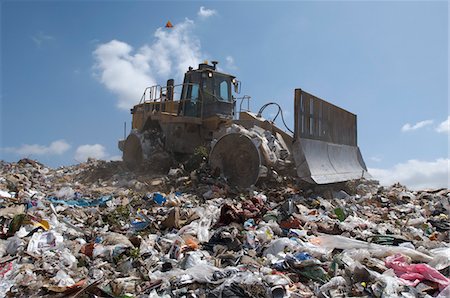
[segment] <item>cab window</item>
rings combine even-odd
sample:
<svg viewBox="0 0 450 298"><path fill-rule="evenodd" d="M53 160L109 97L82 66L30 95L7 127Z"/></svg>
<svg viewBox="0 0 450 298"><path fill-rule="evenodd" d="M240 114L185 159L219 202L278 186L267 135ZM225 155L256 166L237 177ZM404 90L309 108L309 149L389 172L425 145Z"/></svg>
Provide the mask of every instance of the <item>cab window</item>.
<svg viewBox="0 0 450 298"><path fill-rule="evenodd" d="M198 84L192 83L191 83L187 86L187 90L186 95L184 98L185 99L189 99L193 102L196 102L199 98L199 88Z"/></svg>
<svg viewBox="0 0 450 298"><path fill-rule="evenodd" d="M194 102L196 102L198 99L199 92L199 88L198 84L193 84L191 88L191 90L190 99Z"/></svg>
<svg viewBox="0 0 450 298"><path fill-rule="evenodd" d="M220 97L222 100L229 101L229 90L228 86L227 81L222 81L220 84Z"/></svg>
<svg viewBox="0 0 450 298"><path fill-rule="evenodd" d="M225 76L220 75L216 75L215 78L215 87L214 89L216 98L221 101L227 101L227 102L231 101L230 90L230 78Z"/></svg>

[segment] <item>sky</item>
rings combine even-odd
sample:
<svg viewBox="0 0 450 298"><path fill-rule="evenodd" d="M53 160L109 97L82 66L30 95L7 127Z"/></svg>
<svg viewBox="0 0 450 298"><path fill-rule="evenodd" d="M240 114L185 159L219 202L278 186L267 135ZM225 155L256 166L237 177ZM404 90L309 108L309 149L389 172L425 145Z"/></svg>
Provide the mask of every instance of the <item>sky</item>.
<svg viewBox="0 0 450 298"><path fill-rule="evenodd" d="M144 88L156 84L164 84L169 77L180 83L187 68L205 60L218 60L221 70L235 75L242 82L241 95L251 95L251 109L256 112L265 102L276 101L282 106L288 124L293 127L294 88L300 88L358 115L358 143L370 173L384 185L400 182L414 189L433 187L449 187L449 130L448 21L449 9L447 1L381 1L377 2L357 1L1 1L0 160L16 161L24 157L32 158L52 167L75 164L91 157L110 160L120 159L117 141L123 137L125 121L129 129L131 118L129 108L138 103ZM169 19L174 26L171 30L163 27ZM265 116L270 119L276 111L268 110Z"/></svg>

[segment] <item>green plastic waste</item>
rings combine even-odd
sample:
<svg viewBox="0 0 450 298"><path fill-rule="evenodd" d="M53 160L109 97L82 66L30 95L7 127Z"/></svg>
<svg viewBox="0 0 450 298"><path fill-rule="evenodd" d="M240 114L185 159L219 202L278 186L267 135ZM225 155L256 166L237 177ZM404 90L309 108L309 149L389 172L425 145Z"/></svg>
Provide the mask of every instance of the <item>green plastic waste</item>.
<svg viewBox="0 0 450 298"><path fill-rule="evenodd" d="M340 222L343 222L346 218L347 216L344 211L343 208L339 207L334 209L334 212L338 218Z"/></svg>

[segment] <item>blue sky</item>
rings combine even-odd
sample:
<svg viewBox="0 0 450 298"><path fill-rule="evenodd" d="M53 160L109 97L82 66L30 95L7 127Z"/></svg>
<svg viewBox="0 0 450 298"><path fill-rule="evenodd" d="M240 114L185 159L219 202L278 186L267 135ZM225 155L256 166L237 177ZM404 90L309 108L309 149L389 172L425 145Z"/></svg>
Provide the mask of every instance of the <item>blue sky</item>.
<svg viewBox="0 0 450 298"><path fill-rule="evenodd" d="M289 125L293 124L293 91L299 87L358 115L358 141L365 160L372 173L384 183L399 181L413 187L448 186L449 157L448 56L448 2L391 2L241 1L140 1L136 2L76 1L1 1L1 113L0 160L15 161L22 157L34 158L50 166L73 164L90 156L108 159L120 157L116 141L123 136L123 122L130 123L129 107L138 101L143 87L174 77L179 82L186 67L207 59L219 60L222 69L237 76L242 83L242 94L252 95L252 108L255 112L266 102L275 100L283 106ZM176 26L172 30L163 28L168 19Z"/></svg>

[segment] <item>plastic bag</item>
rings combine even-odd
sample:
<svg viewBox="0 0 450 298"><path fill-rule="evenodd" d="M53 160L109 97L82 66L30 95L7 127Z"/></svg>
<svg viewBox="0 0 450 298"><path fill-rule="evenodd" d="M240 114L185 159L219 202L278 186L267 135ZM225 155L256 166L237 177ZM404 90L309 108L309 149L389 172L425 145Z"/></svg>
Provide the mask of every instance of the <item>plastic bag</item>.
<svg viewBox="0 0 450 298"><path fill-rule="evenodd" d="M260 228L256 231L256 236L259 242L264 243L266 243L272 240L274 236L274 234L272 230L269 226L264 226Z"/></svg>
<svg viewBox="0 0 450 298"><path fill-rule="evenodd" d="M0 190L0 197L5 198L12 198L11 194L9 192L2 190Z"/></svg>
<svg viewBox="0 0 450 298"><path fill-rule="evenodd" d="M292 283L292 282L288 277L283 274L271 274L264 276L263 280L272 286L283 285L288 285Z"/></svg>
<svg viewBox="0 0 450 298"><path fill-rule="evenodd" d="M205 217L204 217L199 221L197 231L197 238L199 241L200 242L208 242L210 238L210 234L209 231L212 221L211 223L211 218Z"/></svg>
<svg viewBox="0 0 450 298"><path fill-rule="evenodd" d="M203 252L189 252L186 256L182 261L181 263L181 267L184 269L188 269L199 265L208 265L208 261L201 259L205 256Z"/></svg>
<svg viewBox="0 0 450 298"><path fill-rule="evenodd" d="M450 285L450 279L447 278L438 271L430 266L426 264L409 264L409 260L405 256L400 254L395 254L397 255L387 257L385 261L386 266L393 269L397 276L399 276L406 285L415 286L423 280L426 280L434 282L438 284L441 291L446 287Z"/></svg>
<svg viewBox="0 0 450 298"><path fill-rule="evenodd" d="M160 205L164 204L166 201L166 199L162 194L158 193L154 193L152 197L153 201L156 203Z"/></svg>
<svg viewBox="0 0 450 298"><path fill-rule="evenodd" d="M143 238L140 244L139 251L141 257L145 258L151 256L159 256L159 255L158 251L154 248L156 242L158 238L158 235L152 234L148 235L146 236L148 237Z"/></svg>
<svg viewBox="0 0 450 298"><path fill-rule="evenodd" d="M448 247L444 247L440 248L436 248L429 251L434 256L433 260L427 264L431 266L438 270L441 270L446 268L450 266L450 248Z"/></svg>
<svg viewBox="0 0 450 298"><path fill-rule="evenodd" d="M435 297L437 298L446 298L450 297L450 286L448 286L440 292L438 296Z"/></svg>
<svg viewBox="0 0 450 298"><path fill-rule="evenodd" d="M193 280L200 283L214 283L213 276L214 272L221 269L214 266L207 264L201 263L195 265L184 271L185 274L187 274L192 277Z"/></svg>
<svg viewBox="0 0 450 298"><path fill-rule="evenodd" d="M38 232L34 233L28 244L27 251L27 252L40 254L44 251L55 248L59 245L63 243L64 240L62 235L58 233L53 231L52 231L42 233Z"/></svg>
<svg viewBox="0 0 450 298"><path fill-rule="evenodd" d="M378 276L377 280L380 280L384 285L384 287L382 291L383 296L381 297L398 297L398 293L403 287L403 286L400 282L400 281L395 275L394 271L391 269L389 269L382 274Z"/></svg>
<svg viewBox="0 0 450 298"><path fill-rule="evenodd" d="M15 278L21 266L22 265L18 265L16 261L2 263L0 263L0 297L6 297L6 295L14 284L16 283Z"/></svg>
<svg viewBox="0 0 450 298"><path fill-rule="evenodd" d="M55 197L62 199L71 199L75 197L75 191L70 187L64 187L55 192Z"/></svg>
<svg viewBox="0 0 450 298"><path fill-rule="evenodd" d="M56 274L51 280L60 287L71 286L75 284L75 282L65 271L61 270L59 270Z"/></svg>
<svg viewBox="0 0 450 298"><path fill-rule="evenodd" d="M71 206L87 207L100 206L105 206L108 201L112 200L112 196L104 196L96 199L84 198L78 198L67 200L63 200L53 197L49 197L48 200L52 203L57 204L61 204Z"/></svg>
<svg viewBox="0 0 450 298"><path fill-rule="evenodd" d="M330 249L341 249L345 250L350 249L366 249L374 256L379 257L383 257L394 254L399 253L406 255L410 257L416 261L429 262L434 258L425 254L415 250L407 247L391 246L379 245L345 237L337 235L324 235L317 237L311 239L310 242L318 246L323 247Z"/></svg>
<svg viewBox="0 0 450 298"><path fill-rule="evenodd" d="M264 256L270 254L275 256L282 252L286 249L291 249L295 246L295 242L294 242L288 238L279 238L273 241L272 241L268 247L264 252Z"/></svg>
<svg viewBox="0 0 450 298"><path fill-rule="evenodd" d="M321 286L319 290L321 293L325 293L331 289L339 288L342 287L346 286L347 283L345 279L341 276L338 276L331 278L330 281Z"/></svg>
<svg viewBox="0 0 450 298"><path fill-rule="evenodd" d="M188 225L184 226L179 230L178 235L189 234L196 235L200 243L208 242L211 236L209 231L213 221L217 219L220 212L219 208L215 206L209 206L206 208L198 208L195 210L197 214L202 214L201 219L194 221Z"/></svg>

